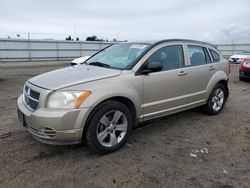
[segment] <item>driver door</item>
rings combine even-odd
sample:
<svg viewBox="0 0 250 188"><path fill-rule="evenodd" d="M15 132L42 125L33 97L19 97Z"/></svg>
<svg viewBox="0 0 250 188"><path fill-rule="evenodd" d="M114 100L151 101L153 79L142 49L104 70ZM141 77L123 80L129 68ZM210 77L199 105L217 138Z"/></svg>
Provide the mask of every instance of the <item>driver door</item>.
<svg viewBox="0 0 250 188"><path fill-rule="evenodd" d="M180 44L175 44L169 45L169 42L168 45L161 45L153 49L145 63L151 63L158 62L162 63L163 69L157 72L152 72L148 74L142 75L144 100L142 107L143 107L143 116L144 120L145 120L173 113L184 110L187 102L188 86L188 79L189 75L185 67L184 45Z"/></svg>

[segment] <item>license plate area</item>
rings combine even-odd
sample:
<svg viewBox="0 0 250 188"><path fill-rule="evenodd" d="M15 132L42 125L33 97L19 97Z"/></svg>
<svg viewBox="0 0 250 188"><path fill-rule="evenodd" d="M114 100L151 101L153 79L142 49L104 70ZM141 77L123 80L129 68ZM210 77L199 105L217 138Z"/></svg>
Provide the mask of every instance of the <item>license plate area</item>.
<svg viewBox="0 0 250 188"><path fill-rule="evenodd" d="M25 116L19 109L17 110L18 116L18 120L21 122L22 126L26 126L25 120Z"/></svg>

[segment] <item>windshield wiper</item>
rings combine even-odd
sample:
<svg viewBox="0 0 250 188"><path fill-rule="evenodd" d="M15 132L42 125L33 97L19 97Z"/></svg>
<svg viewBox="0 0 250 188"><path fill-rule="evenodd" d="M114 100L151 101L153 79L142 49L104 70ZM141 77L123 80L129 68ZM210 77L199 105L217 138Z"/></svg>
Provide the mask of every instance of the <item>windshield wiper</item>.
<svg viewBox="0 0 250 188"><path fill-rule="evenodd" d="M89 65L100 66L101 67L110 68L110 65L100 62L93 62L89 63Z"/></svg>

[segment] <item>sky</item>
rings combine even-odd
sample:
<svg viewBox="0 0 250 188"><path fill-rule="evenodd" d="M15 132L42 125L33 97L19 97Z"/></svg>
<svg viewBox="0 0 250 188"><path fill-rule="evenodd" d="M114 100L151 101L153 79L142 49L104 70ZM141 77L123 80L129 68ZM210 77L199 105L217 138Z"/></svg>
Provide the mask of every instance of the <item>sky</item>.
<svg viewBox="0 0 250 188"><path fill-rule="evenodd" d="M69 34L74 38L78 37L82 40L85 40L87 36L96 35L100 38L111 40L115 39L120 40L137 41L175 38L179 38L200 40L213 43L250 43L250 0L125 0L121 1L117 0L36 0L0 0L0 37L5 38L9 36L14 39L19 33L21 38L27 38L30 32L30 38L49 39L65 39Z"/></svg>

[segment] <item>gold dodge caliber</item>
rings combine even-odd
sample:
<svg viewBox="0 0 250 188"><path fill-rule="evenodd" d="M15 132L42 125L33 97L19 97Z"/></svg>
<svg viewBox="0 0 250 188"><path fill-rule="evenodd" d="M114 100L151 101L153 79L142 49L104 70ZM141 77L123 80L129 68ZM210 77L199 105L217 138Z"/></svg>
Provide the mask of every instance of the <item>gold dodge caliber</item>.
<svg viewBox="0 0 250 188"><path fill-rule="evenodd" d="M39 75L30 79L25 83L22 94L18 99L18 117L24 127L39 141L50 144L73 144L85 141L89 147L98 152L104 154L118 150L127 140L133 127L143 121L175 113L202 105L208 114L218 114L223 108L229 94L228 83L228 64L215 46L202 42L187 40L175 39L152 42L135 42L119 43L108 47L91 56L84 64L65 68Z"/></svg>

